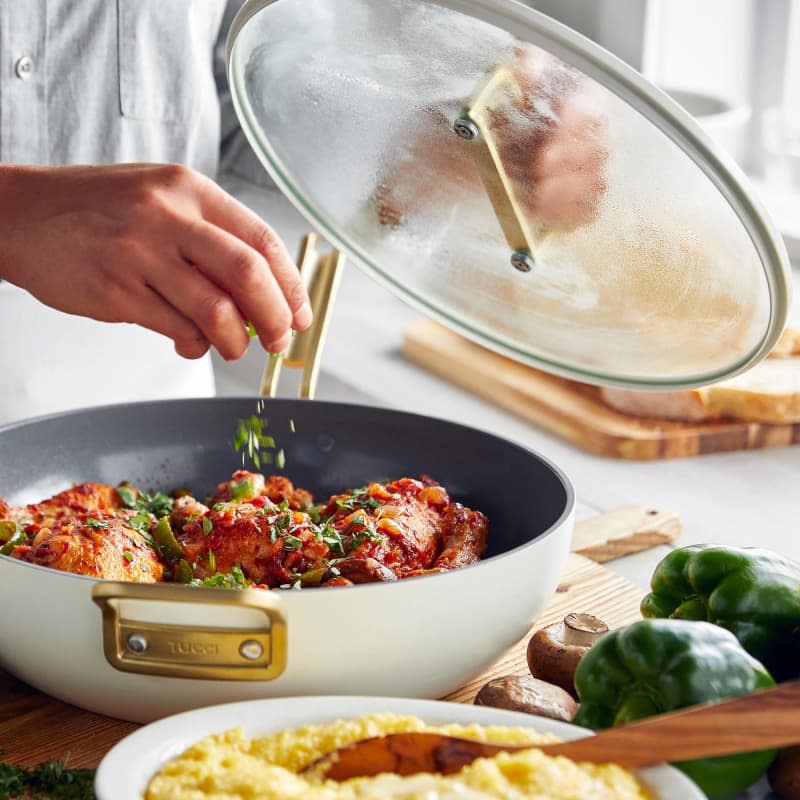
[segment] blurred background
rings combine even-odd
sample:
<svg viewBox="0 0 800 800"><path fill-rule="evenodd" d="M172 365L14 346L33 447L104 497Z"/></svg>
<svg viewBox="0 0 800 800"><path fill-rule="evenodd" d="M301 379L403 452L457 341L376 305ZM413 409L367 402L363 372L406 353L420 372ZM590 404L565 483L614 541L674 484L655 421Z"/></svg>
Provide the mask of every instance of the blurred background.
<svg viewBox="0 0 800 800"><path fill-rule="evenodd" d="M779 226L795 263L800 262L800 0L584 0L528 0L527 4L577 30L622 58L683 105L730 154L753 180L758 192Z"/></svg>

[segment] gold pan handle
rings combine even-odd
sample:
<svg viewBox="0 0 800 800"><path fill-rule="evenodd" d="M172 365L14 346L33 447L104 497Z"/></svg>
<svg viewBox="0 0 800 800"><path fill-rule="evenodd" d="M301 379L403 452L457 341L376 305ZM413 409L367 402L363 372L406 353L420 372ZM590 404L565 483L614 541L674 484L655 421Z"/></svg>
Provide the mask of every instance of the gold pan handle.
<svg viewBox="0 0 800 800"><path fill-rule="evenodd" d="M104 651L107 661L118 671L186 678L237 681L266 681L275 679L285 671L287 658L287 620L283 603L276 593L257 589L230 589L162 584L158 585L121 582L99 582L92 589L92 599L102 610ZM167 624L150 619L134 619L121 616L124 608L138 605L141 609L150 603L169 603L184 606L212 606L230 608L231 619L236 620L236 609L248 609L249 627L200 626L192 624ZM253 622L253 611L259 622Z"/></svg>

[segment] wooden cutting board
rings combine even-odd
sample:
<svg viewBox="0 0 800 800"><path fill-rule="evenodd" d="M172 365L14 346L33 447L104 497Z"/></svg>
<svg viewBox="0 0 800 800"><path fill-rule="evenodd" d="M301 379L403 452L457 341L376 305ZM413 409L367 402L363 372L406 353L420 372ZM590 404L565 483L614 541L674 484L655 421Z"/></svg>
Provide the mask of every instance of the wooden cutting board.
<svg viewBox="0 0 800 800"><path fill-rule="evenodd" d="M553 376L496 354L431 321L424 321L407 328L404 345L405 355L423 367L515 413L554 434L592 453L617 458L645 460L691 456L710 453L800 444L800 424L778 425L737 421L722 421L687 423L631 417L613 410L602 401L597 387Z"/></svg>
<svg viewBox="0 0 800 800"><path fill-rule="evenodd" d="M536 629L560 620L569 612L590 612L603 619L612 627L626 624L639 618L639 603L644 591L580 553L585 553L600 561L605 561L671 542L680 535L682 525L676 514L645 506L629 506L579 522L574 533L571 553L553 598L535 625ZM76 708L46 696L0 669L0 760L31 767L45 760L67 758L71 767L95 767L114 744L140 726L136 724L113 719ZM471 704L478 689L491 678L503 675L527 673L526 652L528 634L523 639L503 654L488 671L442 699Z"/></svg>

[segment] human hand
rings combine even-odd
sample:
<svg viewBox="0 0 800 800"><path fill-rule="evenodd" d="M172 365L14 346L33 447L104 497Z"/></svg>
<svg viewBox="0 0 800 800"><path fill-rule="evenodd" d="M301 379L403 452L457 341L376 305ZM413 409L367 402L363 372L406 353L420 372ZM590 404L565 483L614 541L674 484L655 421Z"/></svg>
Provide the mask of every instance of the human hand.
<svg viewBox="0 0 800 800"><path fill-rule="evenodd" d="M522 94L512 102L513 110L501 110L494 114L492 128L502 164L515 189L515 195L529 219L543 230L571 230L590 223L597 215L599 202L608 190L605 169L609 155L606 126L601 115L587 103L586 91L591 92L593 88L584 86L580 75L545 52L530 45L522 45L517 49L513 75Z"/></svg>
<svg viewBox="0 0 800 800"><path fill-rule="evenodd" d="M0 277L24 289L46 304L62 311L103 321L134 323L172 338L180 356L198 359L213 345L224 359L242 357L249 343L246 321L252 322L265 349L276 353L287 349L292 329L305 329L313 317L304 285L282 242L261 219L200 173L176 164L126 164L103 166L39 167L0 166Z"/></svg>
<svg viewBox="0 0 800 800"><path fill-rule="evenodd" d="M488 109L491 133L504 171L511 184L514 197L529 223L539 231L570 230L592 222L598 212L599 203L607 190L605 171L609 155L606 126L600 114L586 103L579 77L547 53L531 46L519 46L511 70L519 92L508 93L498 86L494 99L489 98ZM476 143L462 140L453 132L453 121L434 109L429 109L430 120L422 133L387 171L373 198L381 224L397 226L417 215L424 215L439 207L449 209L457 197L484 191L474 151Z"/></svg>

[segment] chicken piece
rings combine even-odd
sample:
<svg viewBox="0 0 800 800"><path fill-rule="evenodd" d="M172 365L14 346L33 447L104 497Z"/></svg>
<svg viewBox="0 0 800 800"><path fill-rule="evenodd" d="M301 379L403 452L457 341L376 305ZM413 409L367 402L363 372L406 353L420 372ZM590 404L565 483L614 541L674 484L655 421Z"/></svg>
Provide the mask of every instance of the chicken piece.
<svg viewBox="0 0 800 800"><path fill-rule="evenodd" d="M52 521L38 530L31 544L18 546L12 551L11 556L27 562L60 570L104 579L145 583L162 581L164 569L147 536L129 524L130 512L123 512L117 516L80 514Z"/></svg>
<svg viewBox="0 0 800 800"><path fill-rule="evenodd" d="M203 579L218 573L230 573L234 567L239 567L247 579L253 583L276 587L295 583L306 571L326 565L330 549L307 514L290 509L286 503L276 507L267 497L257 497L249 503L233 502L218 502L202 517L190 519L176 535L196 578Z"/></svg>
<svg viewBox="0 0 800 800"><path fill-rule="evenodd" d="M445 489L429 479L421 480L402 478L386 484L373 483L345 494L332 496L321 512L323 518L330 517L330 522L343 539L349 557L362 559L371 558L381 563L400 579L419 570L430 568L441 551L441 520L451 501Z"/></svg>
<svg viewBox="0 0 800 800"><path fill-rule="evenodd" d="M243 470L236 470L229 481L220 483L210 502L213 505L220 502L236 502L245 503L260 497L266 497L274 504L286 502L291 510L306 510L313 502L312 495L304 489L296 488L288 478L281 476L270 476L265 479L264 475Z"/></svg>
<svg viewBox="0 0 800 800"><path fill-rule="evenodd" d="M115 487L107 484L86 482L74 486L38 503L29 504L26 508L31 523L38 526L54 520L64 519L81 514L105 514L125 508Z"/></svg>
<svg viewBox="0 0 800 800"><path fill-rule="evenodd" d="M441 530L442 538L442 551L436 560L434 566L441 569L457 569L478 562L486 551L488 532L488 520L481 512L468 509L459 503L452 503L443 517Z"/></svg>

